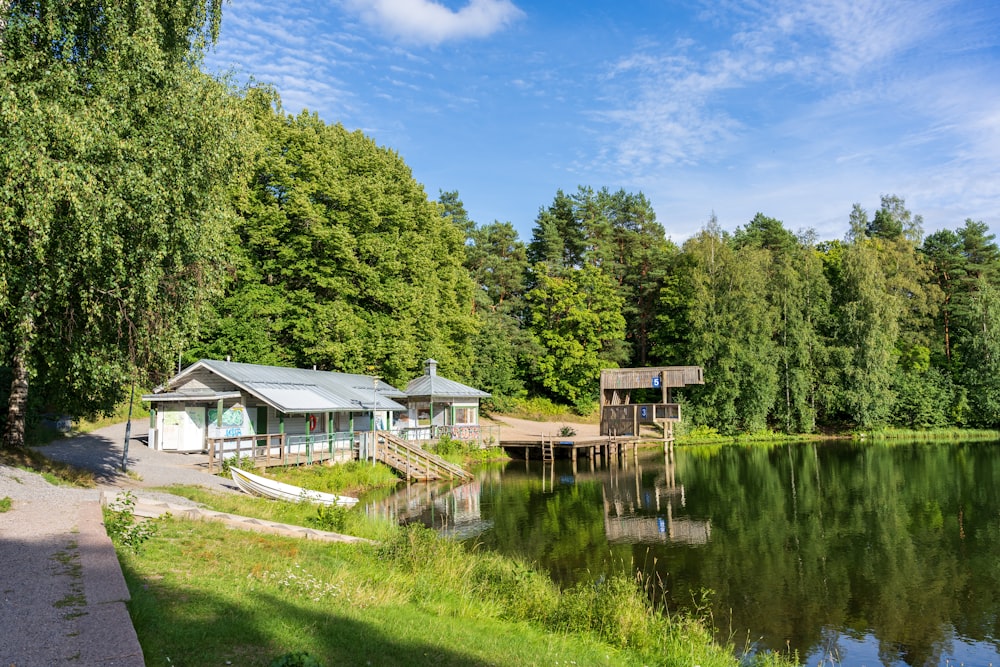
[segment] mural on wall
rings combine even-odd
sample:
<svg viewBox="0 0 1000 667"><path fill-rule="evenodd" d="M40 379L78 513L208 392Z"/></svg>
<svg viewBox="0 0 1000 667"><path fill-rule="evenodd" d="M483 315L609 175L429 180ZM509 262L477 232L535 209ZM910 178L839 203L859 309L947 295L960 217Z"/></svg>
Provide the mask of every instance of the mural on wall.
<svg viewBox="0 0 1000 667"><path fill-rule="evenodd" d="M219 424L217 408L209 408L207 412L208 438L229 438L255 434L247 409L239 403L224 410L222 414L221 428Z"/></svg>
<svg viewBox="0 0 1000 667"><path fill-rule="evenodd" d="M163 427L178 427L182 424L184 412L172 410L163 410L162 415Z"/></svg>

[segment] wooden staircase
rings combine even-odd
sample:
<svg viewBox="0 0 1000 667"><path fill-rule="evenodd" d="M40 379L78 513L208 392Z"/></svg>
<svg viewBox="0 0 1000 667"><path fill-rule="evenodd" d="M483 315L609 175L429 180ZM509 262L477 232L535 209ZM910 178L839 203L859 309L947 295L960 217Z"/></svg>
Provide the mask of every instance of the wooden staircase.
<svg viewBox="0 0 1000 667"><path fill-rule="evenodd" d="M459 466L451 463L436 455L429 452L386 431L377 431L376 436L376 459L403 474L408 481L467 480L473 479L473 475Z"/></svg>

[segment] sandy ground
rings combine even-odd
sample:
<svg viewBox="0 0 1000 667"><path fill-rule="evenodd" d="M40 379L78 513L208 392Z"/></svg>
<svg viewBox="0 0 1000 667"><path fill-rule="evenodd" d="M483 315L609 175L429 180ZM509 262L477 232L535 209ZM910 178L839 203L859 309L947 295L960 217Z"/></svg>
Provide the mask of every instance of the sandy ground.
<svg viewBox="0 0 1000 667"><path fill-rule="evenodd" d="M551 437L559 437L562 427L569 427L576 432L574 438L583 439L592 439L600 437L600 429L598 423L554 422L541 422L498 415L488 419L483 419L483 425L498 425L501 433L500 442L507 440L534 440Z"/></svg>

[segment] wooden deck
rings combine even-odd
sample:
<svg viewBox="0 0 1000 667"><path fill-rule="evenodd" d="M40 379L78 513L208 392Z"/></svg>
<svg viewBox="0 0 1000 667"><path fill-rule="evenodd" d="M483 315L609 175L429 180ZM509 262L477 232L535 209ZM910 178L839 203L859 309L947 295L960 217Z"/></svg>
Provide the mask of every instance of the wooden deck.
<svg viewBox="0 0 1000 667"><path fill-rule="evenodd" d="M355 458L354 442L340 438L328 438L323 434L317 434L309 441L296 440L294 436L277 433L233 437L206 439L209 473L221 470L223 459L237 457L244 459L252 459L256 467L262 469L274 466L298 465L325 462L341 462Z"/></svg>
<svg viewBox="0 0 1000 667"><path fill-rule="evenodd" d="M568 458L575 462L580 456L593 459L619 456L630 449L634 453L640 441L637 437L605 437L596 439L544 438L533 440L501 440L500 445L512 458L549 461L555 458Z"/></svg>
<svg viewBox="0 0 1000 667"><path fill-rule="evenodd" d="M229 458L252 459L256 468L263 469L274 466L302 465L327 462L332 463L354 460L358 457L358 448L354 441L356 437L368 442L372 434L368 432L359 432L346 439L342 434L318 434L303 441L303 436L289 436L285 434L261 434L237 437L207 439L210 473L222 468L223 460ZM416 443L407 441L388 431L376 431L375 436L375 459L390 466L409 481L426 481L471 479L471 473L425 450Z"/></svg>

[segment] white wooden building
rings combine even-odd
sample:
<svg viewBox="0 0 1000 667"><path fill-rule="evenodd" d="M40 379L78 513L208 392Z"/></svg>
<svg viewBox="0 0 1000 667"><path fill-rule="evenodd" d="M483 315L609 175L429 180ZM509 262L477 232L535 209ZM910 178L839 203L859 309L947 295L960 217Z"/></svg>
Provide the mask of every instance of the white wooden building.
<svg viewBox="0 0 1000 667"><path fill-rule="evenodd" d="M371 376L210 360L201 360L178 373L164 386L141 398L151 404L149 443L150 448L183 452L204 451L208 442L278 434L293 447L297 440L310 443L325 442L332 446L352 446L355 432L371 431L373 412L377 429L391 429L396 415L407 411L407 407L394 400L407 398L404 392Z"/></svg>

